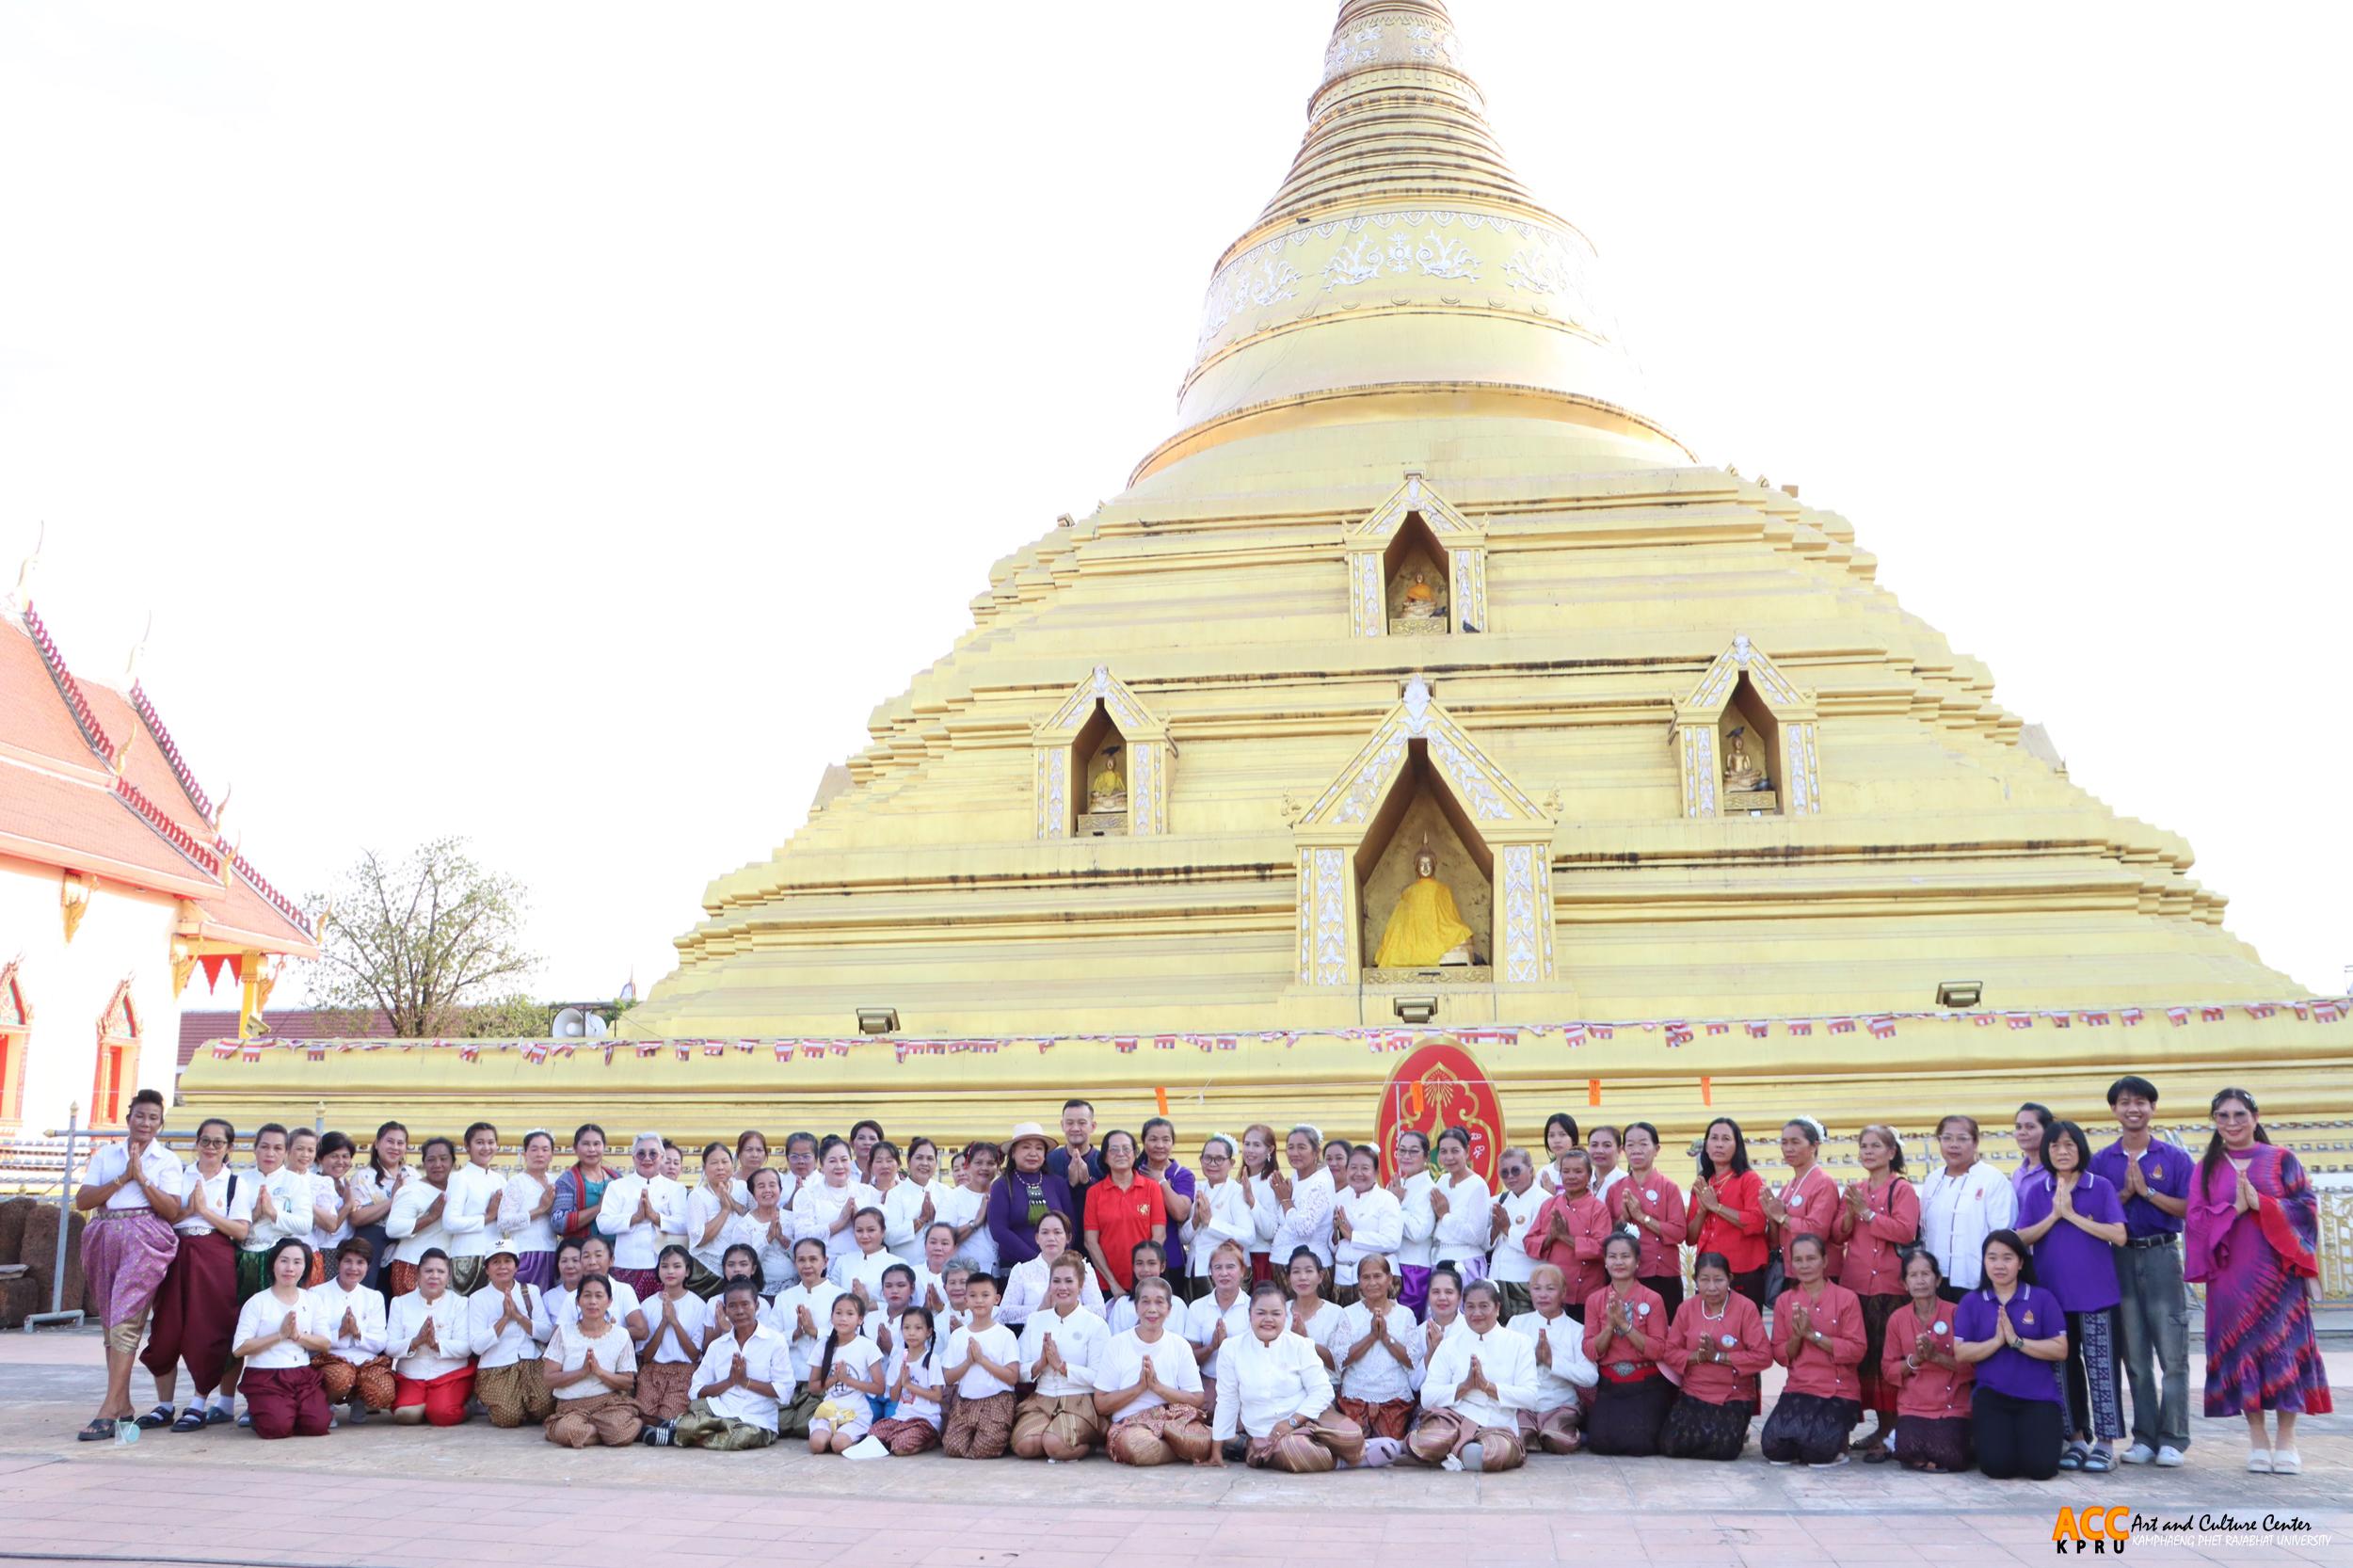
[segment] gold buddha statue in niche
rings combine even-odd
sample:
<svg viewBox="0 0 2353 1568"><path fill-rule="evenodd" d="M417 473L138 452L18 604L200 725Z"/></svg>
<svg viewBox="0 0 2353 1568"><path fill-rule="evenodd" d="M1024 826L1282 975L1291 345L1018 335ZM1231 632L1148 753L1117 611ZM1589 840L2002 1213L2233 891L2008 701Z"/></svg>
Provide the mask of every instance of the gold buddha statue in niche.
<svg viewBox="0 0 2353 1568"><path fill-rule="evenodd" d="M1436 860L1427 843L1416 854L1417 879L1402 889L1386 923L1374 963L1382 968L1414 968L1475 963L1469 945L1474 933L1462 917L1450 888L1435 877Z"/></svg>
<svg viewBox="0 0 2353 1568"><path fill-rule="evenodd" d="M1123 811L1127 806L1127 788L1117 769L1116 748L1107 748L1098 754L1096 770L1089 782L1088 809L1090 813Z"/></svg>
<svg viewBox="0 0 2353 1568"><path fill-rule="evenodd" d="M1758 792L1769 788L1769 782L1765 773L1750 760L1744 740L1745 727L1735 726L1726 736L1722 789L1726 793Z"/></svg>
<svg viewBox="0 0 2353 1568"><path fill-rule="evenodd" d="M1405 589L1399 614L1401 619L1435 619L1441 613L1434 590L1421 570L1417 568Z"/></svg>

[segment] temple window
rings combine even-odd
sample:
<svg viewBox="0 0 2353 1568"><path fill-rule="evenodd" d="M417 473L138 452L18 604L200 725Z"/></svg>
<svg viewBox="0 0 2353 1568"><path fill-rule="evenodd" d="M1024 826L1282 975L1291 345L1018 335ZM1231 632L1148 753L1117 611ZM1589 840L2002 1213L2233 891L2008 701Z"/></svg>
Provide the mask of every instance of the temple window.
<svg viewBox="0 0 2353 1568"><path fill-rule="evenodd" d="M0 1128L16 1129L21 1122L24 1076L27 1065L30 1015L21 989L18 962L11 961L0 968Z"/></svg>
<svg viewBox="0 0 2353 1568"><path fill-rule="evenodd" d="M110 1126L120 1120L130 1096L136 1087L141 1041L137 1011L130 996L130 981L120 982L98 1027L98 1045L89 1121L92 1126Z"/></svg>
<svg viewBox="0 0 2353 1568"><path fill-rule="evenodd" d="M1494 856L1469 818L1428 761L1426 743L1417 741L1355 853L1367 980L1379 982L1435 970L1447 979L1483 984L1492 977Z"/></svg>

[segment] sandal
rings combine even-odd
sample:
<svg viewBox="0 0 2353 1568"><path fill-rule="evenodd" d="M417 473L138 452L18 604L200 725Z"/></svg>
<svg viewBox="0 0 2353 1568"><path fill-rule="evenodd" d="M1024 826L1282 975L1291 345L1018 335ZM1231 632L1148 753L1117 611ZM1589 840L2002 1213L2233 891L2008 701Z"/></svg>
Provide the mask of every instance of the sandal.
<svg viewBox="0 0 2353 1568"><path fill-rule="evenodd" d="M200 1407L191 1407L183 1413L171 1425L169 1430L176 1433L188 1433L202 1430L205 1424L204 1413Z"/></svg>
<svg viewBox="0 0 2353 1568"><path fill-rule="evenodd" d="M1881 1445L1874 1443L1863 1453L1863 1462L1867 1464L1877 1464L1884 1463L1891 1457L1888 1450Z"/></svg>
<svg viewBox="0 0 2353 1568"><path fill-rule="evenodd" d="M170 1425L174 1415L174 1406L165 1402L152 1408L150 1412L136 1418L136 1425L144 1430L153 1430Z"/></svg>
<svg viewBox="0 0 2353 1568"><path fill-rule="evenodd" d="M77 1441L86 1442L112 1440L116 1433L116 1420L111 1417L101 1416L93 1419L86 1425L77 1435Z"/></svg>
<svg viewBox="0 0 2353 1568"><path fill-rule="evenodd" d="M2105 1443L2089 1448L2081 1467L2088 1473L2107 1473L2113 1469L2115 1461L2111 1450Z"/></svg>
<svg viewBox="0 0 2353 1568"><path fill-rule="evenodd" d="M2079 1471L2085 1466L2089 1454L2088 1447L2080 1442L2070 1442L2065 1448L2058 1461L2058 1468L2063 1471Z"/></svg>

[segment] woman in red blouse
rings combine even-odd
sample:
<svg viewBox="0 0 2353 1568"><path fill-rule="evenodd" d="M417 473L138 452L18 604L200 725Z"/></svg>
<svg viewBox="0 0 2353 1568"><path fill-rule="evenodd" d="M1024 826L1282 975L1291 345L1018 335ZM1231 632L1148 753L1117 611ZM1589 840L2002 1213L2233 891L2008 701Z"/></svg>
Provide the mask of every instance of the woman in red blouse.
<svg viewBox="0 0 2353 1568"><path fill-rule="evenodd" d="M1759 1400L1757 1374L1772 1364L1773 1354L1762 1315L1753 1303L1731 1290L1731 1268L1721 1254L1701 1253L1692 1267L1695 1293L1676 1313L1659 1361L1681 1380L1681 1395L1671 1411L1659 1439L1659 1452L1666 1457L1737 1461L1745 1447L1750 1422Z"/></svg>
<svg viewBox="0 0 2353 1568"><path fill-rule="evenodd" d="M1799 1235L1812 1234L1825 1240L1826 1276L1836 1280L1840 1268L1840 1249L1831 1237L1839 1198L1838 1183L1818 1162L1818 1149L1824 1128L1813 1117L1800 1116L1785 1122L1778 1144L1789 1176L1778 1185L1767 1184L1760 1200L1769 1224L1769 1259L1782 1261L1786 1284L1786 1249Z"/></svg>
<svg viewBox="0 0 2353 1568"><path fill-rule="evenodd" d="M1789 1369L1783 1390L1761 1433L1761 1446L1768 1460L1776 1464L1834 1465L1846 1463L1847 1438L1860 1416L1858 1368L1865 1344L1862 1306L1854 1293L1826 1278L1827 1247L1819 1237L1806 1233L1794 1238L1785 1263L1795 1281L1775 1303L1773 1319L1774 1358Z"/></svg>
<svg viewBox="0 0 2353 1568"><path fill-rule="evenodd" d="M1964 1471L1972 1466L1972 1409L1975 1367L1957 1358L1954 1340L1953 1304L1940 1298L1944 1278L1935 1256L1922 1249L1914 1252L1905 1267L1906 1301L1889 1320L1880 1366L1884 1384L1897 1389L1894 1456L1906 1468L1933 1472Z"/></svg>
<svg viewBox="0 0 2353 1568"><path fill-rule="evenodd" d="M1634 1228L1641 1247L1637 1278L1658 1294L1672 1316L1685 1301L1679 1251L1689 1229L1685 1200L1678 1186L1655 1167L1660 1145L1657 1131L1650 1122L1633 1122L1625 1127L1622 1138L1626 1174L1610 1194L1609 1212L1612 1222Z"/></svg>
<svg viewBox="0 0 2353 1568"><path fill-rule="evenodd" d="M1587 1356L1600 1372L1587 1426L1587 1447L1593 1453L1646 1456L1657 1453L1660 1431L1677 1391L1661 1371L1657 1361L1670 1335L1669 1317L1659 1297L1635 1277L1641 1250L1634 1237L1618 1231L1605 1242L1604 1264L1609 1284L1587 1298L1583 1343Z"/></svg>
<svg viewBox="0 0 2353 1568"><path fill-rule="evenodd" d="M1708 1125L1697 1163L1697 1176L1689 1198L1689 1214L1698 1220L1693 1241L1698 1251L1721 1253L1731 1266L1733 1288L1760 1307L1766 1304L1764 1291L1767 1258L1767 1220L1761 1205L1761 1180L1750 1168L1743 1134L1737 1121L1720 1117Z"/></svg>
<svg viewBox="0 0 2353 1568"><path fill-rule="evenodd" d="M1888 1454L1897 1402L1896 1385L1881 1377L1887 1322L1904 1304L1903 1265L1898 1250L1917 1241L1920 1217L1917 1194L1903 1176L1900 1144L1891 1127L1876 1124L1862 1128L1857 1139L1865 1178L1848 1185L1841 1195L1833 1232L1834 1240L1845 1244L1837 1279L1862 1301L1866 1338L1865 1355L1859 1369L1862 1405L1873 1413L1873 1427L1856 1445L1867 1464L1882 1463Z"/></svg>
<svg viewBox="0 0 2353 1568"><path fill-rule="evenodd" d="M1165 1201L1160 1184L1136 1169L1138 1144L1132 1134L1115 1129L1103 1138L1100 1147L1106 1169L1105 1178L1087 1185L1084 1201L1084 1243L1099 1275L1107 1301L1128 1294L1134 1283L1133 1252L1139 1242L1165 1243L1166 1227Z"/></svg>

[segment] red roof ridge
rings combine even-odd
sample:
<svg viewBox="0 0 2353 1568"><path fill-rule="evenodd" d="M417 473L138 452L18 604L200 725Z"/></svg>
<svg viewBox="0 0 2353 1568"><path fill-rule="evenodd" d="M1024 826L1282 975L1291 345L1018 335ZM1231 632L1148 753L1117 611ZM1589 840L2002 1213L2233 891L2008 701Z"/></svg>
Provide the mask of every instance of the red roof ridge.
<svg viewBox="0 0 2353 1568"><path fill-rule="evenodd" d="M127 695L132 706L146 726L177 779L202 818L209 823L216 820L215 807L198 782L156 709L139 682L135 678Z"/></svg>
<svg viewBox="0 0 2353 1568"><path fill-rule="evenodd" d="M51 634L30 603L24 604L21 613L24 624L85 738L94 751L111 766L116 753L79 683L66 664Z"/></svg>
<svg viewBox="0 0 2353 1568"><path fill-rule="evenodd" d="M181 826L134 785L127 776L118 776L114 781L115 796L207 876L217 881L221 874L221 857Z"/></svg>

